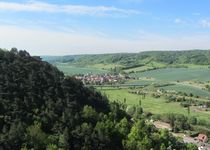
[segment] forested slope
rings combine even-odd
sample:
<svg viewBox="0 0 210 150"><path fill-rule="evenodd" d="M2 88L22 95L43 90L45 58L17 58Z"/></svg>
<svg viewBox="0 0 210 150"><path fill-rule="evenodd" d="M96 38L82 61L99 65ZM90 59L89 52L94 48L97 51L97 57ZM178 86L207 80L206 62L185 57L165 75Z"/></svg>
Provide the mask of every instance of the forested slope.
<svg viewBox="0 0 210 150"><path fill-rule="evenodd" d="M136 107L132 116L125 113L126 106L124 104L112 103L108 103L108 99L94 90L84 87L81 82L69 77L64 77L63 73L56 68L46 62L41 61L40 57L32 57L25 51L19 51L13 49L9 51L0 50L0 149L7 150L18 150L22 148L24 150L30 149L41 150L45 149L50 150L64 149L69 150L95 150L104 149L109 150L113 149L118 150L122 149L141 150L153 149L157 150L173 149L187 149L186 145L177 141L173 136L166 131L159 131L151 124L146 124L140 106ZM132 122L130 117L133 117Z"/></svg>
<svg viewBox="0 0 210 150"><path fill-rule="evenodd" d="M61 56L53 57L47 56L43 57L44 59L45 60L51 63L60 62L69 62L70 64L81 65L102 64L100 63L111 64L118 64L123 65L128 67L137 65L136 66L149 63L151 62L155 62L167 64L188 64L205 65L209 65L210 63L210 51L208 50L191 50L187 51L152 51L137 53L126 53L108 54L88 55L79 55Z"/></svg>

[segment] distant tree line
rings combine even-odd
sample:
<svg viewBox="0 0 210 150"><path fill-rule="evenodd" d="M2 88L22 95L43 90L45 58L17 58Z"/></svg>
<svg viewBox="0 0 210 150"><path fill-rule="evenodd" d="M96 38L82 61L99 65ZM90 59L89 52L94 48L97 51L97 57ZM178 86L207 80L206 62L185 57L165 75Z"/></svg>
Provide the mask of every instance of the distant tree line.
<svg viewBox="0 0 210 150"><path fill-rule="evenodd" d="M210 65L210 50L191 50L187 51L153 51L137 53L123 53L109 54L87 55L78 55L54 57L46 56L42 58L47 61L52 63L59 62L69 62L70 64L77 65L81 65L83 66L93 64L116 64L124 66L122 69L127 69L142 66L151 62L154 62L163 63L167 65L171 65L172 64L176 66L174 67L186 67L182 64L187 64L206 65Z"/></svg>

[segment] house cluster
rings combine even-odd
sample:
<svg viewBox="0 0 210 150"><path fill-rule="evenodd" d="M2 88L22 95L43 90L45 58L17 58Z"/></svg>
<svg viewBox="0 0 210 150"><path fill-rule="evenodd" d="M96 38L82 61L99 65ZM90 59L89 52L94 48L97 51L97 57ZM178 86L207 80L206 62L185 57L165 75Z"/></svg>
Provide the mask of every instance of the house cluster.
<svg viewBox="0 0 210 150"><path fill-rule="evenodd" d="M121 75L117 75L107 74L100 75L89 74L85 75L75 76L76 79L80 80L85 84L92 84L97 85L108 84L112 84L117 83L123 80L125 78Z"/></svg>

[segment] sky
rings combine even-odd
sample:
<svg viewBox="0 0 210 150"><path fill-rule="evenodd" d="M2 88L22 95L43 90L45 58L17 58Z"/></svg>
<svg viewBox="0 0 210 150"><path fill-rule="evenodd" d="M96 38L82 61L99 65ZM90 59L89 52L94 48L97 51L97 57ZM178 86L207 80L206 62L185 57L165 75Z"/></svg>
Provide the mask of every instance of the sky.
<svg viewBox="0 0 210 150"><path fill-rule="evenodd" d="M19 49L26 50L33 55L60 55L83 54L115 53L126 52L136 52L156 50L178 50L201 49L210 49L210 0L204 0L200 1L196 0L37 0L0 0L0 47L8 49L15 47Z"/></svg>

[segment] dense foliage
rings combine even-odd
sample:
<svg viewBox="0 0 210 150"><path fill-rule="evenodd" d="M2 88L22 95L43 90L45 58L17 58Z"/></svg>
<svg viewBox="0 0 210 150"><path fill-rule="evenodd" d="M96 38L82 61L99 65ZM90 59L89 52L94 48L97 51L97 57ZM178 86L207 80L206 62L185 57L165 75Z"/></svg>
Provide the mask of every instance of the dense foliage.
<svg viewBox="0 0 210 150"><path fill-rule="evenodd" d="M210 63L210 51L206 50L193 50L189 51L153 51L149 52L133 53L128 53L110 54L90 55L75 55L69 56L51 57L47 56L43 57L44 59L45 60L51 63L60 62L68 62L72 64L80 65L95 64L99 64L103 63L108 64L117 64L125 66L126 70L128 68L140 66L152 62L157 62L167 64L186 64L209 65Z"/></svg>
<svg viewBox="0 0 210 150"><path fill-rule="evenodd" d="M29 149L42 150L46 149L51 150L63 149L88 150L112 149L119 150L123 149L134 150L142 150L153 149L157 150L176 149L191 149L184 144L178 141L166 130L158 131L151 123L146 123L141 111L137 111L133 117L125 113L126 105L114 102L109 104L107 98L93 89L84 87L81 82L69 77L65 77L58 69L47 63L42 61L39 57L32 57L25 51L18 51L14 48L10 51L6 51L0 50L0 149L8 150L15 149L20 149L25 150Z"/></svg>

